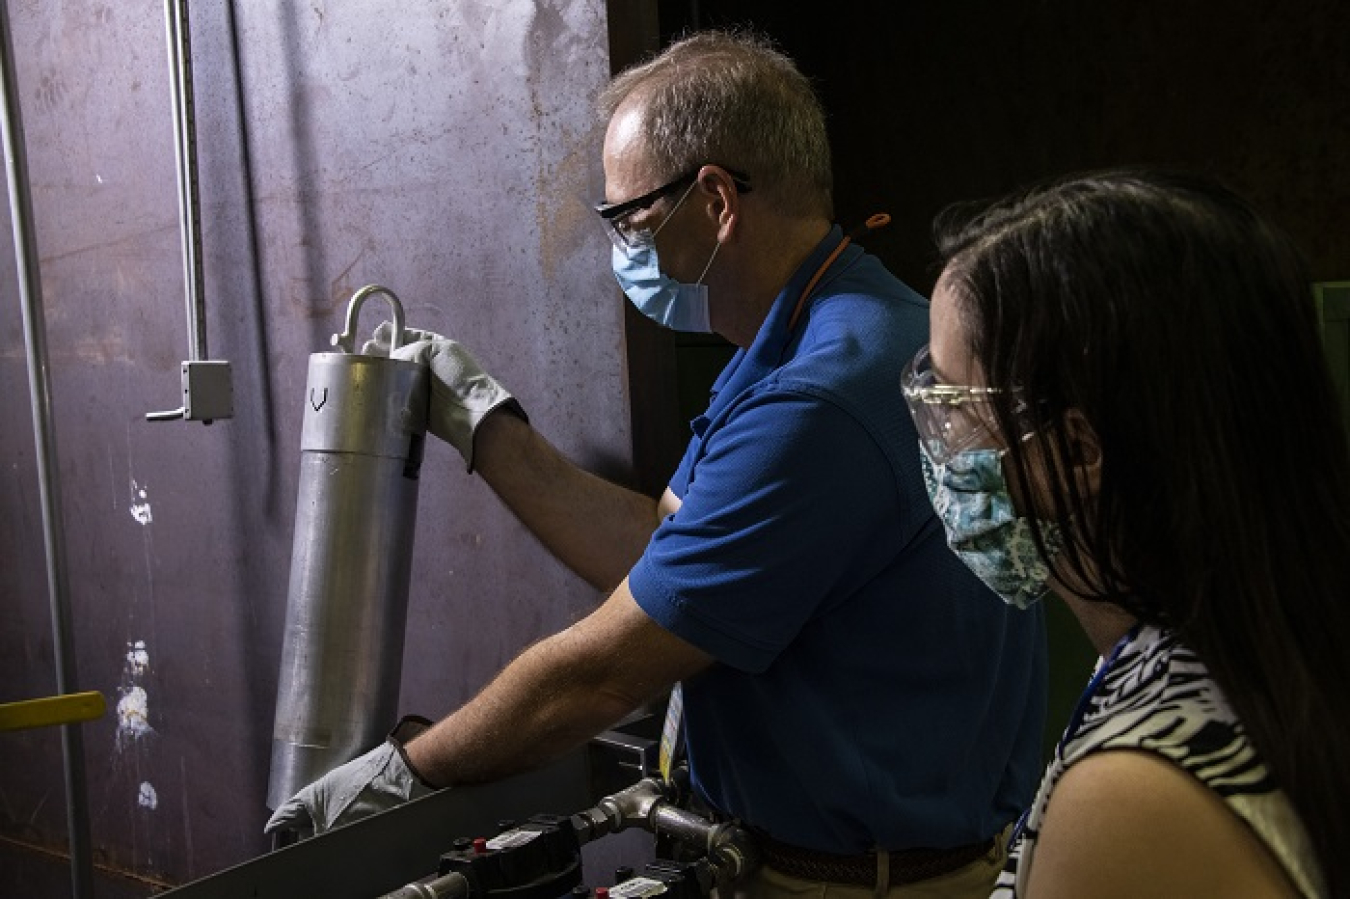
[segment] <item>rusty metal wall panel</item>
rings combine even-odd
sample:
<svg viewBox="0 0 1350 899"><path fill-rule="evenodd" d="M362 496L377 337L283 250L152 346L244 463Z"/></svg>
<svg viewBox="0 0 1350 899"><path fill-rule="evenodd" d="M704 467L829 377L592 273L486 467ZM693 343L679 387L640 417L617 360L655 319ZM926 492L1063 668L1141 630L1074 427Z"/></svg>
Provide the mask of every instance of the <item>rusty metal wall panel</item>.
<svg viewBox="0 0 1350 899"><path fill-rule="evenodd" d="M43 278L81 688L102 690L116 711L85 729L96 862L151 884L185 882L255 855L266 847L261 831L299 460L298 442L308 354L326 349L354 289L382 282L404 299L410 324L454 335L519 396L537 427L573 458L623 477L631 462L620 299L608 270L608 246L587 208L601 192L600 135L590 104L610 70L602 0L297 4L278 2L191 5L210 355L233 363L236 418L211 424L145 422L144 413L179 406L178 364L188 357L162 4L17 3L11 9ZM432 445L423 469L403 695L404 709L437 717L460 704L522 646L584 614L597 597L541 549L446 445ZM11 243L4 241L0 272L0 702L53 693L54 677L24 352ZM15 844L64 844L59 737L54 730L0 734L0 838Z"/></svg>

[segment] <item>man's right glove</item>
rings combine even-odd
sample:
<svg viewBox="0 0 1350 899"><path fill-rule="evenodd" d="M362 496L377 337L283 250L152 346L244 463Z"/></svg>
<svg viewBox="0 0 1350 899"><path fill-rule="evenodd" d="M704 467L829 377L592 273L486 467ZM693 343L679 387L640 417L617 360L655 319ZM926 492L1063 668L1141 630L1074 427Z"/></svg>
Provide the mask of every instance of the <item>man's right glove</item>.
<svg viewBox="0 0 1350 899"><path fill-rule="evenodd" d="M422 717L407 716L393 729L384 743L367 753L327 773L278 807L265 825L264 834L279 830L296 830L301 838L306 838L391 808L432 792L435 788L425 782L411 767L407 760L403 744L429 727L431 722Z"/></svg>
<svg viewBox="0 0 1350 899"><path fill-rule="evenodd" d="M431 374L431 398L427 430L458 449L471 473L474 469L474 434L481 422L494 411L504 408L527 422L528 417L516 399L481 367L467 349L455 341L432 332L404 328L404 345L391 351L392 324L386 321L377 327L371 340L363 348L363 353L428 364Z"/></svg>

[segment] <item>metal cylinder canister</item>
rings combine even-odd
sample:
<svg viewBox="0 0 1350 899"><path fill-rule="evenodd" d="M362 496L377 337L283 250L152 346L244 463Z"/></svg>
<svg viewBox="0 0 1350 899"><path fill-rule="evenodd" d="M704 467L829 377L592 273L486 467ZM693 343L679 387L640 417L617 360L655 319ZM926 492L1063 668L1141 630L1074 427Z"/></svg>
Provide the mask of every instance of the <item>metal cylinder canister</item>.
<svg viewBox="0 0 1350 899"><path fill-rule="evenodd" d="M417 363L354 353L355 323L361 302L375 294L385 294L394 312L393 348L402 344L402 307L392 293L373 284L352 295L345 333L332 339L343 351L310 355L301 442L301 461L287 607L275 717L268 800L273 809L326 772L379 744L397 719L418 487L429 398L426 368Z"/></svg>

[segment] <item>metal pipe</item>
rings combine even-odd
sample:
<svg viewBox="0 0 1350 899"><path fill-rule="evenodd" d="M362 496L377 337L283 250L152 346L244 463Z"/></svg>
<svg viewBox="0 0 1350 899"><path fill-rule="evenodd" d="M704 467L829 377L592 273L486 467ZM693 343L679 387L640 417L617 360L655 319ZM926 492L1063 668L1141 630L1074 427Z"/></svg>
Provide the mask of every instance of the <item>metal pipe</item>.
<svg viewBox="0 0 1350 899"><path fill-rule="evenodd" d="M665 834L692 845L702 844L711 872L719 879L736 879L745 875L757 864L757 856L748 833L733 825L712 822L672 804L668 784L653 778L645 778L632 786L603 798L593 807L572 817L581 844L633 827L638 827L653 833Z"/></svg>
<svg viewBox="0 0 1350 899"><path fill-rule="evenodd" d="M197 169L190 31L186 0L166 0L165 8L170 79L171 106L173 111L181 241L184 264L189 358L181 366L181 381L184 404L176 409L147 413L146 418L151 421L198 420L208 425L218 418L230 418L233 414L233 398L229 362L208 360Z"/></svg>
<svg viewBox="0 0 1350 899"><path fill-rule="evenodd" d="M54 430L38 256L34 231L25 146L7 4L0 0L0 67L3 71L3 138L20 299L22 307L44 534L58 693L79 693L73 645L59 474ZM93 896L93 871L89 832L89 815L82 735L78 725L69 724L61 726L73 895L77 899Z"/></svg>
<svg viewBox="0 0 1350 899"><path fill-rule="evenodd" d="M195 131L195 110L192 75L190 30L187 4L182 0L167 0L165 4L170 72L170 89L175 129L175 151L185 282L185 301L188 325L189 361L209 359L205 321L204 288Z"/></svg>
<svg viewBox="0 0 1350 899"><path fill-rule="evenodd" d="M452 872L446 875L427 880L410 883L393 892L384 895L379 899L462 899L470 894L470 887L466 878L458 872Z"/></svg>

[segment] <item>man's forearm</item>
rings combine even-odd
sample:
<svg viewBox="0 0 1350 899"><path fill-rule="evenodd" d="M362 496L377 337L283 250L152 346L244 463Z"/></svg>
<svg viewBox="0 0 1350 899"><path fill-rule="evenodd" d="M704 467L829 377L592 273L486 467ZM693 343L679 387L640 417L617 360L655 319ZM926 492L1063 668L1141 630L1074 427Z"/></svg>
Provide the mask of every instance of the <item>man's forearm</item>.
<svg viewBox="0 0 1350 899"><path fill-rule="evenodd" d="M493 413L481 424L475 436L475 469L510 509L558 559L598 589L612 590L628 573L641 554L658 523L657 501L588 473L571 462L524 421L511 414Z"/></svg>
<svg viewBox="0 0 1350 899"><path fill-rule="evenodd" d="M474 699L405 746L413 769L435 786L450 786L486 782L507 777L546 763L573 749L623 717L665 685L632 685L635 690L617 690L606 684L605 671L591 672L580 661L594 655L572 628L527 649Z"/></svg>

